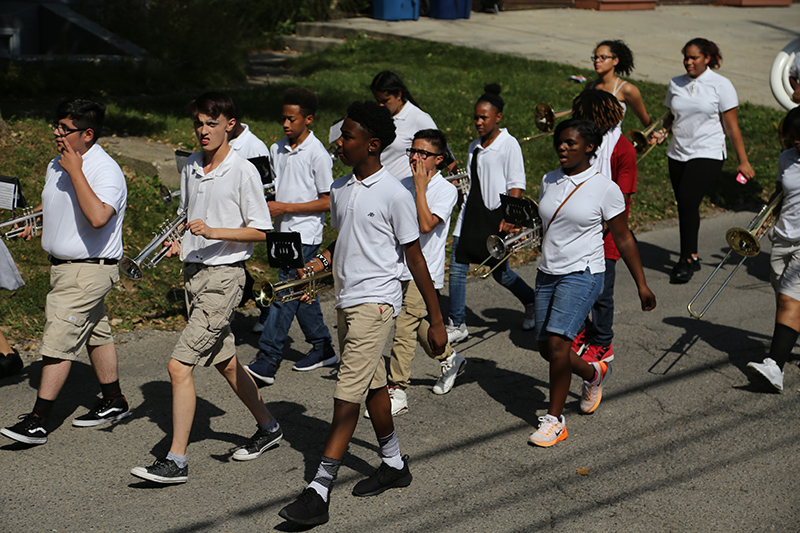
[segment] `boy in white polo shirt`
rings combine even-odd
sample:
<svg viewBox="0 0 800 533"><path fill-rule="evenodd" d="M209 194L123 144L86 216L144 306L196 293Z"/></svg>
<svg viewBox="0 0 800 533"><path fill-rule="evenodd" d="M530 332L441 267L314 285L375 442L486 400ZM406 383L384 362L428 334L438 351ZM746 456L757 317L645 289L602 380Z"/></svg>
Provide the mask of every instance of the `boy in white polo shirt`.
<svg viewBox="0 0 800 533"><path fill-rule="evenodd" d="M205 93L188 106L202 151L190 156L182 172L180 212L186 211L188 229L181 240L171 242L169 255L179 255L184 264L184 281L189 319L168 364L173 393L173 435L169 453L148 467L136 467L131 470L132 475L158 483L182 483L188 481L186 454L196 403L193 372L196 365L215 366L255 418L258 428L248 444L234 452L233 460L253 460L282 439L282 430L262 401L257 387L238 361L230 323L235 306L240 301L245 280L244 262L253 252L253 242L265 242L265 234L272 226L257 168L230 149L226 137L235 124L235 107L229 96L219 93Z"/></svg>
<svg viewBox="0 0 800 533"><path fill-rule="evenodd" d="M353 168L353 173L335 181L331 189L331 223L340 230L338 239L306 266L306 271L321 272L333 260L341 362L334 398L334 413L322 460L313 481L294 502L283 508L279 513L284 519L303 525L315 525L327 522L330 490L358 421L361 401L365 401L378 442L382 463L372 476L356 484L353 490L355 496L377 495L389 488L408 486L412 480L406 457L401 456L390 408L382 351L391 330L392 320L403 303L400 279L403 265L403 254L430 313L429 339L434 353L441 353L446 343L446 334L434 287L419 245L419 232L412 195L380 163L381 150L394 140L394 127L389 111L373 102L355 102L349 108L337 143L340 160Z"/></svg>
<svg viewBox="0 0 800 533"><path fill-rule="evenodd" d="M304 262L310 261L318 252L322 241L325 212L330 211L330 188L332 181L332 160L326 149L309 128L314 119L317 107L317 96L307 88L295 87L287 90L284 95L282 112L284 132L288 136L271 147L271 158L277 184L276 201L269 203L270 213L274 216L278 232L300 232ZM274 383L275 374L283 358L283 351L292 321L296 317L308 343L313 347L303 359L294 364L293 370L305 371L336 364L339 358L334 351L330 333L324 322L319 302L316 298L307 305L297 301L283 303L275 302L271 305L259 341L259 351L255 360L245 368L255 378L269 385ZM279 281L285 281L294 277L296 269L280 268Z"/></svg>
<svg viewBox="0 0 800 533"><path fill-rule="evenodd" d="M125 418L131 413L119 387L117 356L104 302L105 297L119 277L117 263L122 256L122 224L126 207L127 188L124 176L118 164L96 143L103 126L105 107L93 101L73 99L61 103L56 111L57 119L52 126L59 155L48 164L41 206L43 217L42 247L48 253L51 264L51 289L47 296L45 312L46 318L41 351L43 362L37 399L31 413L20 417L23 421L0 431L9 438L28 444L43 444L47 442L46 420L79 352L85 346L101 387L103 397L87 414L73 419L72 426L90 427Z"/></svg>

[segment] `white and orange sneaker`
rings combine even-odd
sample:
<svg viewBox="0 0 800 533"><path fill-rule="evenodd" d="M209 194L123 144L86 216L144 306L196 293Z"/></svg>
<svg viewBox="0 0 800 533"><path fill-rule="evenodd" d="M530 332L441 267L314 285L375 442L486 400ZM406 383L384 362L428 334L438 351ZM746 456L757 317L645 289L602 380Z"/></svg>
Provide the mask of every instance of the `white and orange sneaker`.
<svg viewBox="0 0 800 533"><path fill-rule="evenodd" d="M539 418L540 424L538 429L530 435L528 442L533 445L544 447L548 447L553 445L560 441L564 440L568 436L564 417L562 414L560 418L547 414Z"/></svg>
<svg viewBox="0 0 800 533"><path fill-rule="evenodd" d="M604 361L589 363L596 368L596 376L592 382L583 381L583 386L582 395L580 403L580 410L585 414L590 414L598 407L602 397L602 383L610 373L610 366Z"/></svg>

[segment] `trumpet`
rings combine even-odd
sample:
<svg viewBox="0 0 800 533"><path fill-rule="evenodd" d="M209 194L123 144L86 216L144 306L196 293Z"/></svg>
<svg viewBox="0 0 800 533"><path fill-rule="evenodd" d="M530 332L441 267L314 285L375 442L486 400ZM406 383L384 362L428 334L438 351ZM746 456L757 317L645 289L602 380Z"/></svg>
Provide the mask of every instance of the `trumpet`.
<svg viewBox="0 0 800 533"><path fill-rule="evenodd" d="M262 307L266 307L277 301L283 303L301 299L304 295L312 299L319 293L334 288L332 275L332 271L324 271L301 278L293 279L273 284L268 282L264 284L255 281L253 288L253 297L257 304ZM285 292L287 293L280 296L280 293Z"/></svg>
<svg viewBox="0 0 800 533"><path fill-rule="evenodd" d="M180 195L180 189L174 190L170 190L166 185L160 185L160 195L164 204L169 205L172 201L172 199Z"/></svg>
<svg viewBox="0 0 800 533"><path fill-rule="evenodd" d="M555 112L552 107L547 104L541 103L536 106L534 113L534 120L536 126L542 133L520 139L519 142L529 142L541 138L551 136L554 132L555 120L570 115L573 109L568 109Z"/></svg>
<svg viewBox="0 0 800 533"><path fill-rule="evenodd" d="M42 214L42 209L36 210L32 208L23 208L22 215L16 217L2 222L0 222L0 228L22 224L21 227L14 228L4 234L4 238L8 239L17 237L22 234L27 227L31 227L31 237L36 236L41 232L42 226L41 220Z"/></svg>
<svg viewBox="0 0 800 533"><path fill-rule="evenodd" d="M486 245L490 256L479 265L470 270L470 275L483 279L487 278L498 266L504 263L511 255L524 248L529 248L541 246L542 236L542 226L541 219L537 218L534 223L534 226L508 236L504 238L497 235L490 235L487 239ZM492 267L485 272L479 274L478 272L492 259L497 260L497 264Z"/></svg>
<svg viewBox="0 0 800 533"><path fill-rule="evenodd" d="M782 191L773 197L769 203L764 205L746 228L732 227L726 233L726 241L731 248L692 299L687 306L688 311L692 317L701 319L717 297L722 291L746 259L750 257L754 257L760 253L760 240L775 223L775 210L784 197L784 192ZM734 251L743 257L700 312L694 312L692 306L709 283Z"/></svg>
<svg viewBox="0 0 800 533"><path fill-rule="evenodd" d="M123 274L130 279L139 280L143 278L143 267L154 268L166 255L169 249L168 247L163 247L163 243L168 240L172 241L180 239L187 229L187 213L184 211L170 221L166 221L159 226L159 230L154 237L135 259L124 257L120 262L120 269ZM162 248L155 256L148 260L148 257L159 248Z"/></svg>
<svg viewBox="0 0 800 533"><path fill-rule="evenodd" d="M446 180L453 182L453 181L457 182L455 185L464 197L468 195L470 187L470 182L468 174L465 170L459 169L455 175L447 176Z"/></svg>
<svg viewBox="0 0 800 533"><path fill-rule="evenodd" d="M668 110L658 119L649 125L645 130L631 129L627 130L624 135L633 145L637 153L641 154L636 162L638 163L650 153L657 143L649 144L649 136L672 114L671 110Z"/></svg>

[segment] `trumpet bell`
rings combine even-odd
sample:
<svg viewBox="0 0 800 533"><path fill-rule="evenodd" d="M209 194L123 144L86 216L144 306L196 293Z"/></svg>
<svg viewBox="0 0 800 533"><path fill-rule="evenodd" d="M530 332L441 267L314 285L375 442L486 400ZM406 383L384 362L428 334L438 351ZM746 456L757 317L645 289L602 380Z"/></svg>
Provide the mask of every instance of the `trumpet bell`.
<svg viewBox="0 0 800 533"><path fill-rule="evenodd" d="M508 252L504 239L497 235L490 235L487 239L487 248L492 258L499 260L504 259Z"/></svg>
<svg viewBox="0 0 800 533"><path fill-rule="evenodd" d="M261 307L267 307L271 305L275 298L275 293L271 284L262 285L260 282L254 282L253 289L253 297L256 303Z"/></svg>
<svg viewBox="0 0 800 533"><path fill-rule="evenodd" d="M120 266L119 267L123 274L127 277L134 280L141 280L143 276L143 272L139 265L133 260L125 256L120 262Z"/></svg>
<svg viewBox="0 0 800 533"><path fill-rule="evenodd" d="M637 153L641 153L647 148L649 144L648 140L645 135L641 130L631 129L625 133L625 137L632 143Z"/></svg>
<svg viewBox="0 0 800 533"><path fill-rule="evenodd" d="M726 232L726 240L729 246L739 255L749 258L754 257L760 253L760 244L758 239L749 231L743 228L733 227Z"/></svg>

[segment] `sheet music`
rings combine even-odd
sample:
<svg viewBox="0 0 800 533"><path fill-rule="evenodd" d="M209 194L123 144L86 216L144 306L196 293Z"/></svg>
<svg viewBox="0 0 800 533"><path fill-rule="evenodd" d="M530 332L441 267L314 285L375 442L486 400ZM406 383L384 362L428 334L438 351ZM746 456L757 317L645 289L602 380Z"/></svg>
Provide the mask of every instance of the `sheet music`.
<svg viewBox="0 0 800 533"><path fill-rule="evenodd" d="M0 181L0 209L12 210L16 207L17 189L15 184Z"/></svg>

